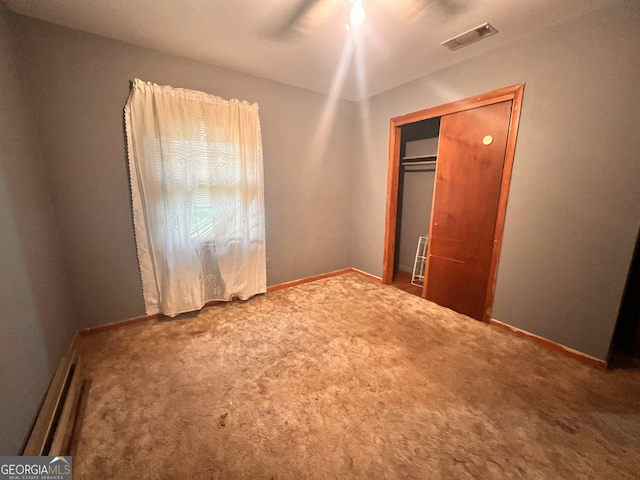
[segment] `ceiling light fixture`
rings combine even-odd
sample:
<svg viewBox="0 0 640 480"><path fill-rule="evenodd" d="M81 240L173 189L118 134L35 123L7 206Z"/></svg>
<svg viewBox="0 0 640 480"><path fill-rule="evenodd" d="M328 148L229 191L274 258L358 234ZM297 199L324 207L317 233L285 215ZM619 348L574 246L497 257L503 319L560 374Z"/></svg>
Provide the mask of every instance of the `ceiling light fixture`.
<svg viewBox="0 0 640 480"><path fill-rule="evenodd" d="M349 20L346 26L347 31L352 27L358 27L363 25L365 21L366 17L366 12L363 5L363 0L353 0L350 12L349 13Z"/></svg>

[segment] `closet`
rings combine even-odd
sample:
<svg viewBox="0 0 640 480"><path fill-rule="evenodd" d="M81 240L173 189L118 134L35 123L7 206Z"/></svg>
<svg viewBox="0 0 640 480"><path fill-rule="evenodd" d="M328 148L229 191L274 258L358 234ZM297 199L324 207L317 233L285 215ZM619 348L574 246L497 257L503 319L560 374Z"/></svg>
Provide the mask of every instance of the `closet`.
<svg viewBox="0 0 640 480"><path fill-rule="evenodd" d="M413 284L422 288L425 264L423 260L425 253L423 246L429 234L431 210L436 166L440 118L432 118L402 126L398 202L398 219L396 229L397 247L394 262L394 271L397 279L398 272L411 275ZM417 253L419 258L416 266ZM419 244L422 237L423 243Z"/></svg>
<svg viewBox="0 0 640 480"><path fill-rule="evenodd" d="M506 208L524 85L517 85L481 95L391 119L385 250L383 269L383 283L392 283L395 274L407 267L404 241L416 243L415 234L418 230L430 236L425 254L422 296L439 304L479 320L490 322L498 261L503 233ZM435 166L434 177L422 181L428 185L415 186L411 171L419 166L425 168ZM437 155L432 163L431 155L424 148L437 142ZM419 219L411 221L411 226L404 224L413 210ZM422 196L417 201L412 195ZM413 223L417 228L413 233Z"/></svg>

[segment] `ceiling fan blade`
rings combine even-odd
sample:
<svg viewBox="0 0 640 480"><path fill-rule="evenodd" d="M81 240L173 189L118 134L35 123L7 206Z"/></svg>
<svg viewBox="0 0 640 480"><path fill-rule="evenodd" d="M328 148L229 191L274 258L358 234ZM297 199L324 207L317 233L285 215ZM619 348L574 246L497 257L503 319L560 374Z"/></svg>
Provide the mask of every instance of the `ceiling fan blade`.
<svg viewBox="0 0 640 480"><path fill-rule="evenodd" d="M468 0L422 0L423 10L428 13L433 13L434 9L439 10L441 14L443 14L450 18L464 12L468 6Z"/></svg>
<svg viewBox="0 0 640 480"><path fill-rule="evenodd" d="M437 0L437 2L442 9L446 12L452 15L455 15L464 11L467 7L467 0Z"/></svg>
<svg viewBox="0 0 640 480"><path fill-rule="evenodd" d="M286 36L300 24L304 19L304 18L316 4L322 0L300 0L297 5L284 21L278 25L274 32L276 37L282 37Z"/></svg>

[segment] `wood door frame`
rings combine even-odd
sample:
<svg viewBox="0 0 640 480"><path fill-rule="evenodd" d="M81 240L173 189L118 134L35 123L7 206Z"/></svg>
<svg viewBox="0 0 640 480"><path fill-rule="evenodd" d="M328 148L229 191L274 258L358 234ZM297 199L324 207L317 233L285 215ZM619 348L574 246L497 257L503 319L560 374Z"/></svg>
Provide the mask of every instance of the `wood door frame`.
<svg viewBox="0 0 640 480"><path fill-rule="evenodd" d="M486 294L483 321L488 323L491 318L497 272L498 261L501 248L509 189L511 177L524 88L524 83L522 83L446 104L395 117L390 120L389 152L385 232L382 283L389 284L393 282L398 204L401 142L401 127L408 124L501 102L512 100L511 114L503 170L491 261L489 269L489 280ZM425 285L428 280L428 251L425 269ZM437 185L437 163L434 188L434 198Z"/></svg>

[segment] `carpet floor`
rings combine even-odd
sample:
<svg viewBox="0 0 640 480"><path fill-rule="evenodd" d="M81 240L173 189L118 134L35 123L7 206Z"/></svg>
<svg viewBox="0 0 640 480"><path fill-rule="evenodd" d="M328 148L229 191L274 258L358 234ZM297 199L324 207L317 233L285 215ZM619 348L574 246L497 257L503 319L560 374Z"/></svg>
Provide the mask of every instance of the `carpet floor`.
<svg viewBox="0 0 640 480"><path fill-rule="evenodd" d="M372 282L356 274L347 274L262 295L251 300L216 306L168 321L148 321L79 338L77 348L91 383L82 420L75 435L73 458L75 479L291 479L314 478L419 479L631 479L640 477L640 371L600 371L397 289Z"/></svg>

